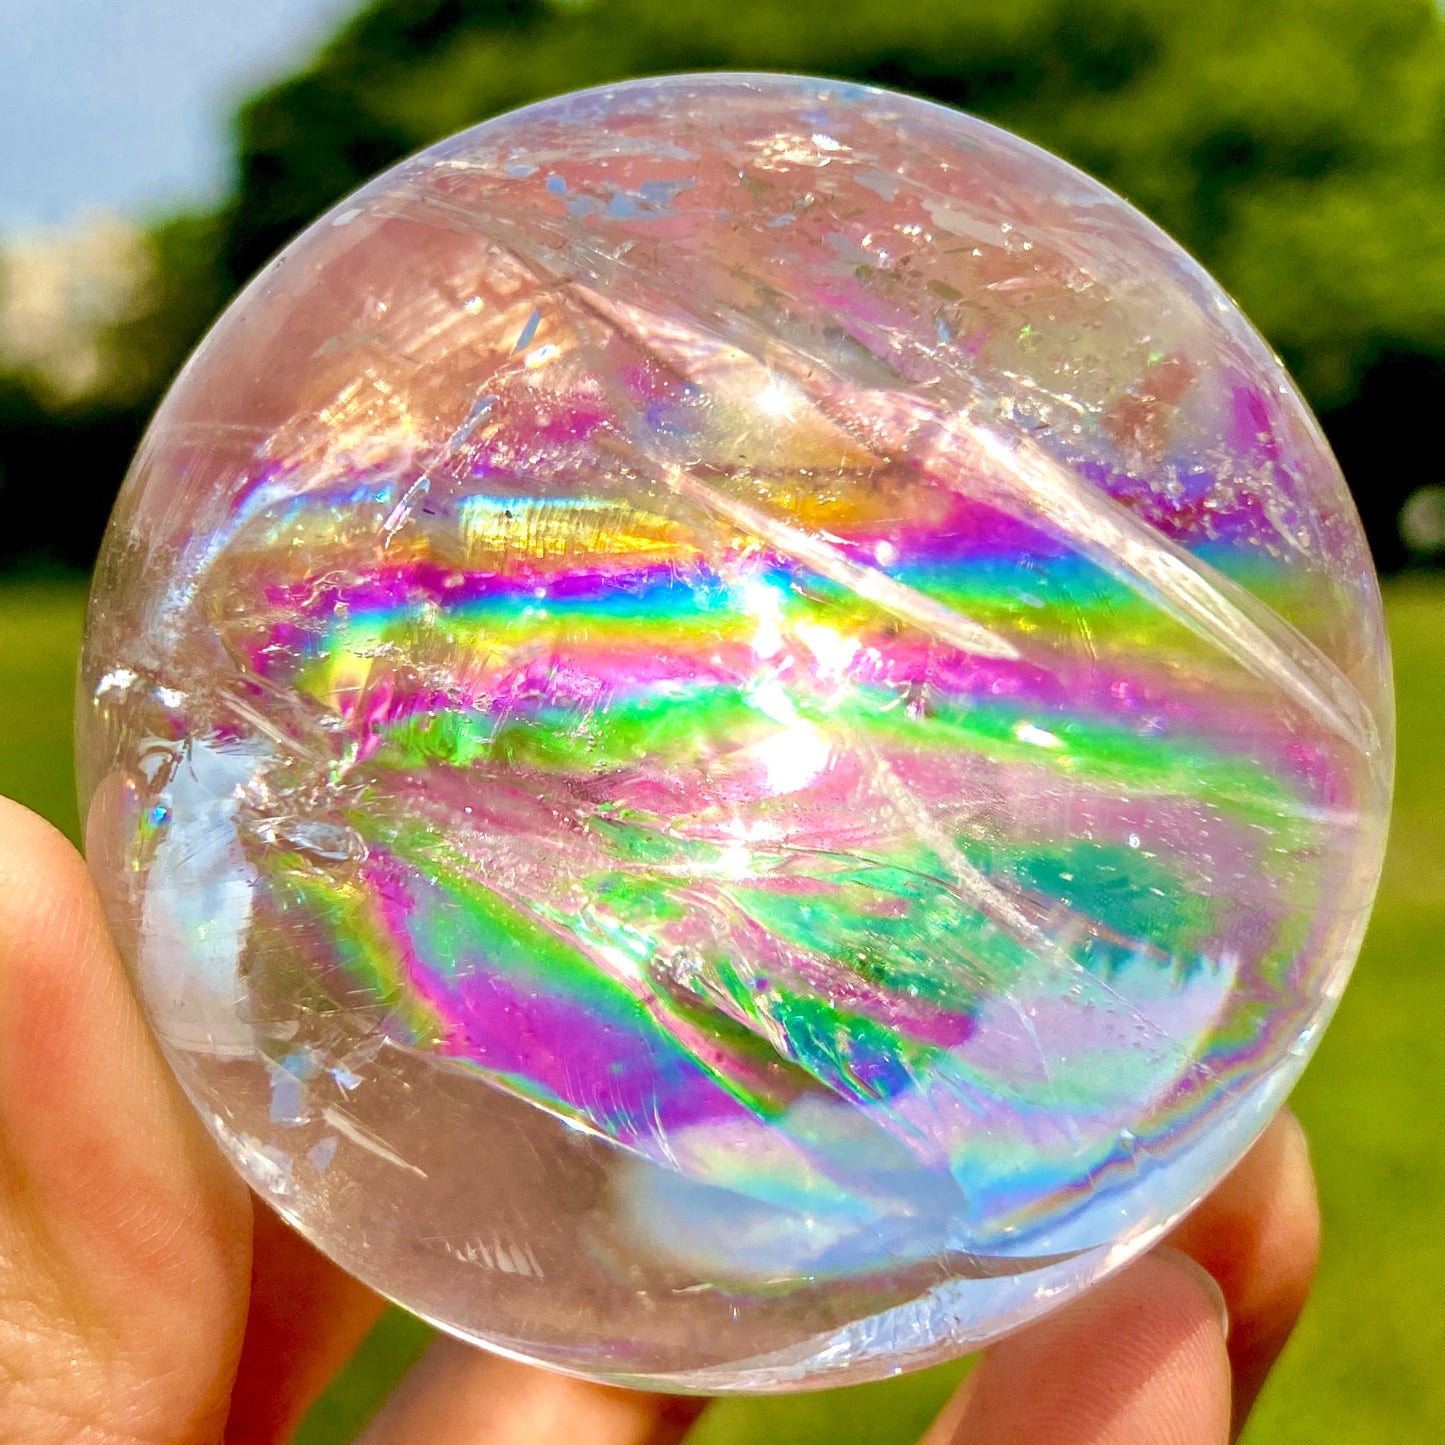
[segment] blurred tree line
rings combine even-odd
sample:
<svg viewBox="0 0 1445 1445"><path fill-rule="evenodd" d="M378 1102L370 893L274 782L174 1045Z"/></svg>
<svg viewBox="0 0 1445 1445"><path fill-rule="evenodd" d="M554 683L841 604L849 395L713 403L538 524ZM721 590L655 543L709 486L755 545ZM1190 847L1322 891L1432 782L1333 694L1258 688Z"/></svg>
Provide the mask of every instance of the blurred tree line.
<svg viewBox="0 0 1445 1445"><path fill-rule="evenodd" d="M1107 181L1168 229L1224 283L1284 358L1321 417L1352 484L1381 566L1405 560L1395 521L1404 500L1421 485L1445 481L1430 420L1445 394L1445 27L1431 0L882 0L371 0L304 69L251 98L235 119L236 178L231 198L212 213L175 216L150 230L150 274L139 304L104 328L102 380L80 397L58 399L23 369L0 377L1 559L88 564L128 457L166 384L219 306L295 231L366 177L420 146L502 110L569 89L634 75L715 68L807 71L876 82L956 105L1023 134Z"/></svg>

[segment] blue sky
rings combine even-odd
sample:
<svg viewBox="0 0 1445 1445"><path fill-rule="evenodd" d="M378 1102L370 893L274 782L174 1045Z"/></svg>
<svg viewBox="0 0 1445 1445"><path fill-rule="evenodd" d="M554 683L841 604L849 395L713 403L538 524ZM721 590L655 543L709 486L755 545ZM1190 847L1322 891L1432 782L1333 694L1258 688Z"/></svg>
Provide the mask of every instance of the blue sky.
<svg viewBox="0 0 1445 1445"><path fill-rule="evenodd" d="M144 216L182 201L217 195L226 185L227 148L226 119L236 101L262 80L285 73L310 51L359 0L0 0L0 231L64 221L87 209L109 208Z"/></svg>

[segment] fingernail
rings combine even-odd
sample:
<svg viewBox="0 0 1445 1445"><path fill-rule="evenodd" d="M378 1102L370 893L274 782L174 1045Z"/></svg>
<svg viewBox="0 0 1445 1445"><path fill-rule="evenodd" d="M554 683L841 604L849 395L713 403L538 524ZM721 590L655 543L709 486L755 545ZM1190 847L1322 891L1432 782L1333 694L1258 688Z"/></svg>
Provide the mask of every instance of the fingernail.
<svg viewBox="0 0 1445 1445"><path fill-rule="evenodd" d="M1231 1325L1227 1303L1223 1292L1215 1278L1192 1257L1171 1246L1157 1246L1152 1253L1192 1275L1204 1290L1215 1307L1224 1339L1228 1341Z"/></svg>
<svg viewBox="0 0 1445 1445"><path fill-rule="evenodd" d="M1309 1138L1298 1116L1294 1114L1292 1110L1287 1107L1281 1110L1278 1117L1291 1132L1302 1152L1306 1162L1311 1162L1311 1152Z"/></svg>

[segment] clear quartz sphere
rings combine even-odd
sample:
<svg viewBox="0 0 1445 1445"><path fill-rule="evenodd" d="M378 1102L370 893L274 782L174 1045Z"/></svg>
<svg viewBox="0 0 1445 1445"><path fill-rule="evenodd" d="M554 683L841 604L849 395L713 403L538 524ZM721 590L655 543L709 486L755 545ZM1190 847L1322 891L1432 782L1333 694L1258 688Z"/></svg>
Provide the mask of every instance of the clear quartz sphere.
<svg viewBox="0 0 1445 1445"><path fill-rule="evenodd" d="M249 1184L346 1270L449 1331L512 1355L611 1382L705 1391L776 1390L878 1377L962 1351L1061 1303L1150 1244L1237 1160L1293 1084L1347 979L1380 866L1390 790L1392 707L1378 588L1346 485L1284 370L1215 283L1136 210L1064 163L979 121L905 96L818 79L724 75L654 79L571 95L492 120L402 163L324 215L262 272L207 337L160 409L122 493L96 575L82 669L79 750L90 860L148 1015L183 1086Z"/></svg>

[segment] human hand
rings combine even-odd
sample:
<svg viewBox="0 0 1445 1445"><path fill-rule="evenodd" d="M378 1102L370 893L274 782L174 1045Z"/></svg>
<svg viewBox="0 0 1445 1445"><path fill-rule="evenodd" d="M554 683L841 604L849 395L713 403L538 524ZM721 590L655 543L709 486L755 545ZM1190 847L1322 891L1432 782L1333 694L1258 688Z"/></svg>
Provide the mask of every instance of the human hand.
<svg viewBox="0 0 1445 1445"><path fill-rule="evenodd" d="M382 1302L324 1259L250 1196L212 1144L163 1063L130 990L83 861L58 833L19 806L0 800L0 1442L93 1442L97 1445L266 1445L283 1441L375 1320ZM924 1445L1221 1445L1239 1426L1302 1308L1317 1257L1318 1215L1304 1134L1284 1113L1208 1200L1161 1247L1062 1310L992 1347L926 1435ZM622 1391L557 1376L439 1339L366 1432L366 1444L663 1445L682 1439L706 1402Z"/></svg>

